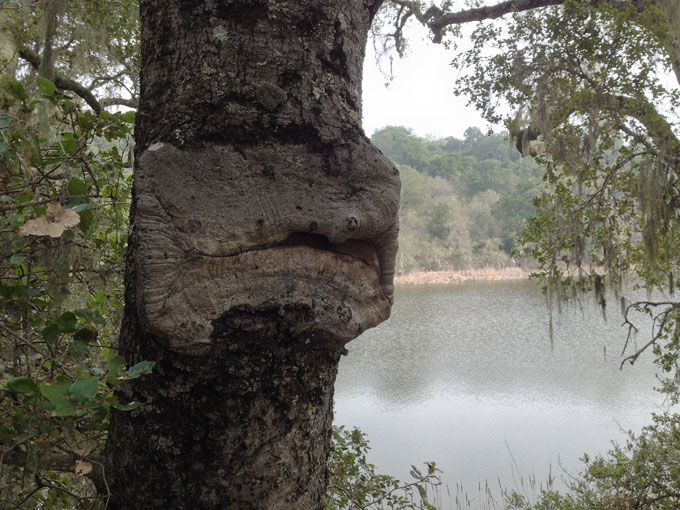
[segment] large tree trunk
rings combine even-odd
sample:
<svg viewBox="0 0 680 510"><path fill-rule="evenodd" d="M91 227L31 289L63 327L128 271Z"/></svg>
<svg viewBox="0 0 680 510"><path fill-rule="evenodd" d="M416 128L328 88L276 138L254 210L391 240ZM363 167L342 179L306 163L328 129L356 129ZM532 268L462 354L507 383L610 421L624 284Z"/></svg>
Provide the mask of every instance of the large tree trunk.
<svg viewBox="0 0 680 510"><path fill-rule="evenodd" d="M136 411L113 414L106 454L106 473L111 494L108 509L156 508L315 509L323 508L332 418L332 396L338 361L346 343L389 316L396 245L399 186L396 169L368 142L361 129L361 74L367 31L381 0L170 0L142 0L142 93L136 128L136 169L126 281L126 307L119 352L131 363L149 359L157 362L152 374L127 385L120 398L143 403Z"/></svg>

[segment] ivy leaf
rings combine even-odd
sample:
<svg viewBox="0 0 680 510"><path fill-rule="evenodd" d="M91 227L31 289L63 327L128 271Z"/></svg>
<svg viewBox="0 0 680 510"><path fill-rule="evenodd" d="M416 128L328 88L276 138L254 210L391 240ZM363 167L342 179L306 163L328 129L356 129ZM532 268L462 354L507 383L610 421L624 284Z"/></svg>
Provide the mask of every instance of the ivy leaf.
<svg viewBox="0 0 680 510"><path fill-rule="evenodd" d="M134 110L132 110L121 114L120 117L122 122L133 124L135 123L136 113Z"/></svg>
<svg viewBox="0 0 680 510"><path fill-rule="evenodd" d="M71 400L76 403L83 404L94 397L97 393L99 383L97 377L91 377L86 379L81 379L73 383L68 389Z"/></svg>

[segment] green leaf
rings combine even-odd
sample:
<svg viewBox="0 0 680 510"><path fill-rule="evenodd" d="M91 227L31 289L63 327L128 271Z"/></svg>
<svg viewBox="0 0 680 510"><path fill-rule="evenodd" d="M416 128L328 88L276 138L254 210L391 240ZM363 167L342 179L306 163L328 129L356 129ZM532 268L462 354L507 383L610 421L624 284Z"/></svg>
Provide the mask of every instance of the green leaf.
<svg viewBox="0 0 680 510"><path fill-rule="evenodd" d="M48 341L55 341L61 333L58 327L57 323L51 323L42 330L41 334L44 339Z"/></svg>
<svg viewBox="0 0 680 510"><path fill-rule="evenodd" d="M87 345L77 340L69 343L68 348L69 353L74 359L79 359L86 355L88 349Z"/></svg>
<svg viewBox="0 0 680 510"><path fill-rule="evenodd" d="M39 396L40 392L38 385L30 378L25 376L20 376L10 379L7 383L7 387L12 391L16 393L28 395L29 399L35 399Z"/></svg>
<svg viewBox="0 0 680 510"><path fill-rule="evenodd" d="M66 154L71 154L75 153L76 149L77 149L78 145L77 141L72 133L66 133L58 143L62 151Z"/></svg>
<svg viewBox="0 0 680 510"><path fill-rule="evenodd" d="M75 311L76 315L81 318L88 322L99 325L105 325L106 321L99 313L93 314L89 311L85 309L79 309Z"/></svg>
<svg viewBox="0 0 680 510"><path fill-rule="evenodd" d="M18 213L13 215L10 219L10 226L11 228L15 228L18 226L23 224L26 220L26 218L20 213Z"/></svg>
<svg viewBox="0 0 680 510"><path fill-rule="evenodd" d="M85 196L71 196L67 202L63 207L73 209L77 212L86 208L84 207L77 209L75 209L79 206L85 205L85 206L89 205L89 199Z"/></svg>
<svg viewBox="0 0 680 510"><path fill-rule="evenodd" d="M129 111L121 114L121 117L120 115L122 121L128 123L134 123L136 118L136 112L133 110Z"/></svg>
<svg viewBox="0 0 680 510"><path fill-rule="evenodd" d="M22 102L26 100L28 96L26 92L22 83L10 79L7 83L7 89L10 94L15 98Z"/></svg>
<svg viewBox="0 0 680 510"><path fill-rule="evenodd" d="M44 383L40 385L40 393L57 408L64 407L72 407L73 403L69 399L69 388L56 384Z"/></svg>
<svg viewBox="0 0 680 510"><path fill-rule="evenodd" d="M53 97L57 89L55 84L51 81L47 79L40 77L36 77L36 84L39 90L44 96L49 97Z"/></svg>
<svg viewBox="0 0 680 510"><path fill-rule="evenodd" d="M129 411L136 408L141 404L138 402L132 402L128 404L123 404L119 402L116 396L112 396L108 401L112 407L122 411Z"/></svg>
<svg viewBox="0 0 680 510"><path fill-rule="evenodd" d="M69 181L68 185L68 189L69 195L74 196L82 196L87 195L87 187L86 183L79 179L74 178Z"/></svg>
<svg viewBox="0 0 680 510"><path fill-rule="evenodd" d="M14 265L18 265L22 263L23 261L23 255L18 253L13 255L12 255L9 260L10 264Z"/></svg>
<svg viewBox="0 0 680 510"><path fill-rule="evenodd" d="M67 416L73 416L77 414L76 410L74 409L72 405L68 405L70 406L64 406L56 407L52 412L52 416L64 417Z"/></svg>
<svg viewBox="0 0 680 510"><path fill-rule="evenodd" d="M0 129L4 129L8 128L10 124L11 118L9 115L5 114L0 114Z"/></svg>
<svg viewBox="0 0 680 510"><path fill-rule="evenodd" d="M66 388L70 387L73 381L70 379L64 376L58 376L55 383Z"/></svg>
<svg viewBox="0 0 680 510"><path fill-rule="evenodd" d="M80 342L87 343L94 341L98 335L98 331L88 328L80 328L74 335L74 339Z"/></svg>
<svg viewBox="0 0 680 510"><path fill-rule="evenodd" d="M16 200L20 203L24 203L28 202L33 199L34 195L32 191L28 190L25 191L16 196Z"/></svg>
<svg viewBox="0 0 680 510"><path fill-rule="evenodd" d="M73 383L69 388L69 394L72 401L79 404L82 404L91 399L97 394L99 383L97 377L92 377L85 379L81 379Z"/></svg>
<svg viewBox="0 0 680 510"><path fill-rule="evenodd" d="M143 361L136 364L130 368L127 372L128 377L133 378L137 378L142 374L151 372L155 363L151 361Z"/></svg>
<svg viewBox="0 0 680 510"><path fill-rule="evenodd" d="M124 366L125 368L126 363L125 359L121 356L117 356L108 361L108 368L109 374L115 377L120 377L125 375Z"/></svg>
<svg viewBox="0 0 680 510"><path fill-rule="evenodd" d="M59 331L65 333L70 332L74 332L76 327L77 319L76 315L72 312L65 312L57 319L57 327Z"/></svg>
<svg viewBox="0 0 680 510"><path fill-rule="evenodd" d="M103 290L99 290L96 294L93 299L95 303L102 305L106 303L107 296L106 294Z"/></svg>
<svg viewBox="0 0 680 510"><path fill-rule="evenodd" d="M87 210L89 206L89 204L85 203L81 203L83 204L79 204L72 207L71 208L73 211L79 213L79 214ZM81 215L81 219L82 221L82 217Z"/></svg>
<svg viewBox="0 0 680 510"><path fill-rule="evenodd" d="M13 439L17 434L10 429L6 427L0 427L0 441L4 441Z"/></svg>
<svg viewBox="0 0 680 510"><path fill-rule="evenodd" d="M79 213L80 217L80 221L78 225L82 232L87 232L90 228L94 219L94 217L91 210L78 210L75 208L72 209Z"/></svg>

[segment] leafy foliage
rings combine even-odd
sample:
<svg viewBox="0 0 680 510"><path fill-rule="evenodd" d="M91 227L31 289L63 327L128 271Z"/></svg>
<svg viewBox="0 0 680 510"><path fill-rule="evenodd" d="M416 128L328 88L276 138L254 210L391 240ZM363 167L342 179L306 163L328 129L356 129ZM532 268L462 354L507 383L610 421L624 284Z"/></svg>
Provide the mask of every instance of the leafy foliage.
<svg viewBox="0 0 680 510"><path fill-rule="evenodd" d="M408 483L403 483L391 476L376 473L375 466L368 462L367 457L369 446L365 436L361 431L355 428L350 431L341 426L333 428L332 452L329 460L330 480L327 495L327 510L356 510L371 509L436 510L430 500L437 495L440 482L437 470L434 463L426 463L426 471L422 471L413 465L410 473L414 480Z"/></svg>
<svg viewBox="0 0 680 510"><path fill-rule="evenodd" d="M615 445L607 455L593 458L584 457L585 471L570 484L570 488L566 495L553 491L543 493L534 504L530 504L527 498L516 493L507 498L508 508L518 510L625 510L635 508L643 508L647 510L669 510L678 508L680 504L680 415L666 413L654 416L654 423L646 428L637 436L631 433L625 445Z"/></svg>
<svg viewBox="0 0 680 510"><path fill-rule="evenodd" d="M459 58L459 64L467 70L458 85L458 93L467 94L490 121L500 121L509 108L514 114L504 118L519 150L545 166L546 191L536 200L537 213L522 236L523 253L539 262L538 276L544 279L555 297L566 299L575 291L594 291L604 306L604 289L611 287L618 291L631 274L650 291L674 293L678 263L679 224L676 212L680 198L677 183L680 147L677 136L677 118L672 113L680 104L680 91L669 74L678 58L671 41L678 22L669 16L670 3L659 1L621 6L570 0L563 6L514 14L508 24L480 23L473 35L474 47ZM653 306L639 307L657 319L654 343L661 366L668 371L674 370L675 302L664 298ZM631 353L630 362L638 358L639 351Z"/></svg>
<svg viewBox="0 0 680 510"><path fill-rule="evenodd" d="M139 377L154 367L146 362L129 368L115 349L122 309L122 274L127 235L135 112L106 112L107 105L135 103L139 65L137 1L127 0L116 2L68 0L29 2L9 0L0 8L0 217L2 233L0 246L0 399L3 405L0 415L0 508L94 508L100 502L86 477L103 471L96 458L104 443L111 408L131 411L137 404L119 401L114 391L128 380ZM125 98L103 97L124 91Z"/></svg>
<svg viewBox="0 0 680 510"><path fill-rule="evenodd" d="M0 437L5 453L25 460L12 467L2 465L3 508L35 507L36 499L46 508L67 508L86 501L93 491L73 488L82 484L81 477L51 472L50 457L57 452L86 457L102 448L111 407L129 411L136 404L119 402L113 391L127 380L139 376L153 368L148 363L126 369L124 360L115 354L115 345L122 308L122 269L126 242L131 173L128 167L134 113L85 112L47 79L17 81L5 79L0 92L4 107L0 116L0 147L2 231L0 269L1 320L0 353L3 361L0 383L7 389L0 392L5 407L0 417ZM60 231L22 230L30 222L43 218L45 225L55 225L59 218L49 215L50 206L72 213L77 222ZM43 137L37 120L43 108L49 108L53 128Z"/></svg>

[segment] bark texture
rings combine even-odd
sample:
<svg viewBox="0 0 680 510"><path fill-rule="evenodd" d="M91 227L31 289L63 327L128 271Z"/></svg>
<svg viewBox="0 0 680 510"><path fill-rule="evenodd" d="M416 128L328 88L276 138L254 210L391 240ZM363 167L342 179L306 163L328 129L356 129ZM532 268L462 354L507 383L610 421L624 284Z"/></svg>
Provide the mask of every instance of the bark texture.
<svg viewBox="0 0 680 510"><path fill-rule="evenodd" d="M120 398L143 403L136 411L113 414L106 455L106 470L111 494L108 508L323 509L332 416L332 394L339 358L347 341L389 317L396 246L399 187L397 170L367 139L360 128L362 66L367 32L380 0L204 0L142 0L142 91L136 129L136 168L126 280L126 308L119 350L129 363L145 360L157 361L153 373L125 387Z"/></svg>

